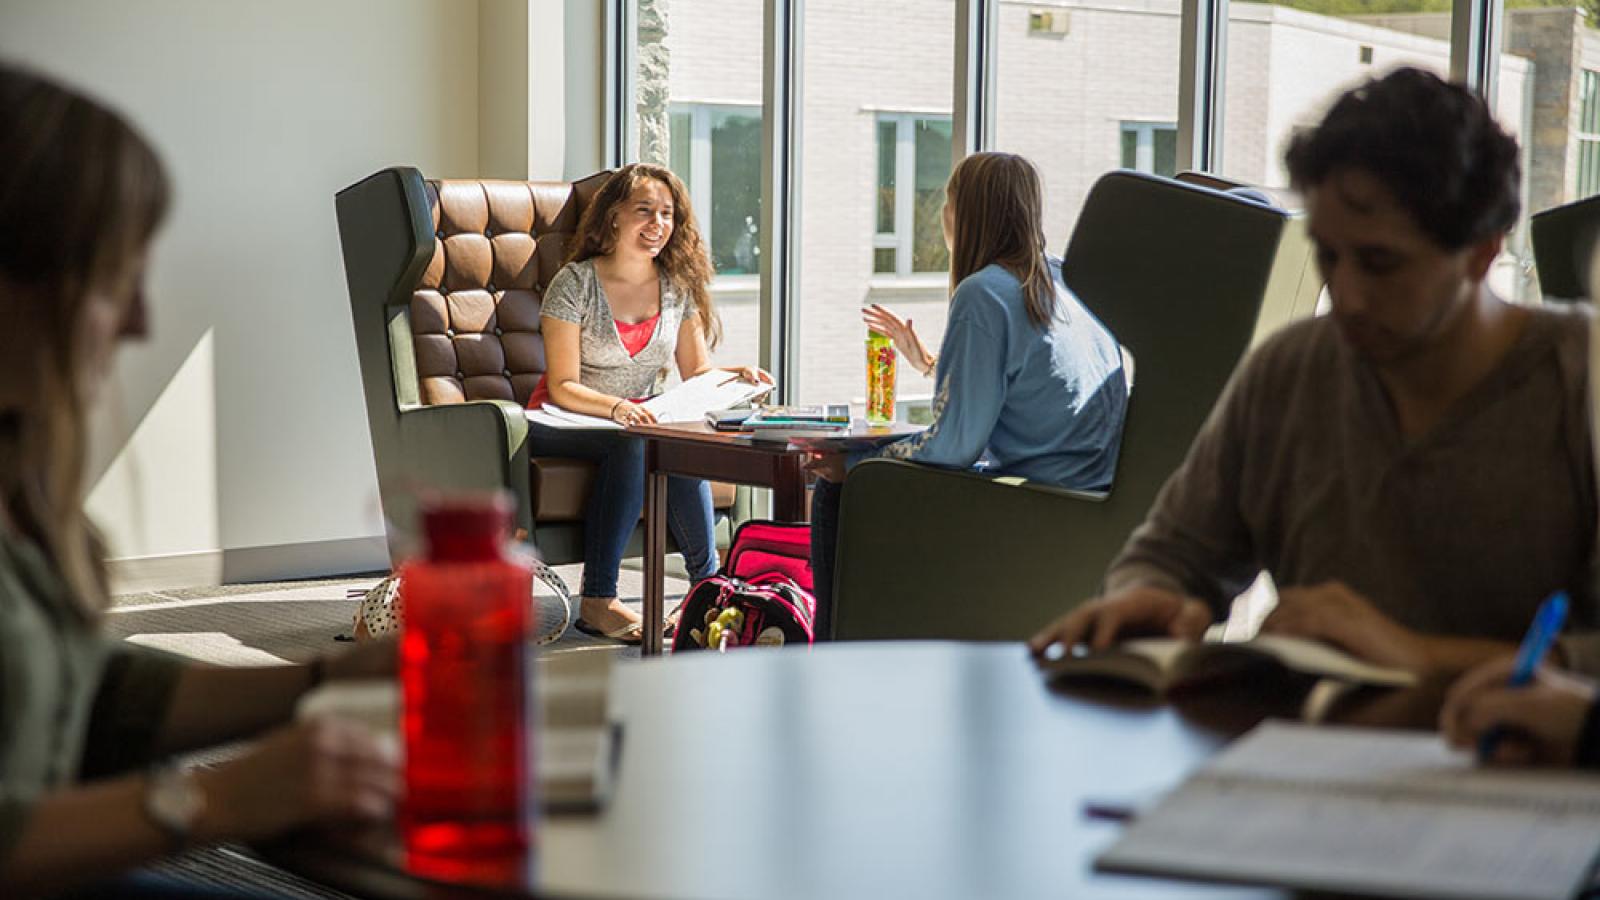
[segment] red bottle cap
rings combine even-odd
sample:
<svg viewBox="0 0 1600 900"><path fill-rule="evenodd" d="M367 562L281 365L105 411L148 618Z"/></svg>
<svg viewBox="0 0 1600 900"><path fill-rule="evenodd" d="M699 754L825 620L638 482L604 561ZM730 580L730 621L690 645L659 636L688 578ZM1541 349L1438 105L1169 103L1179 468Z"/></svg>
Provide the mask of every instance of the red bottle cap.
<svg viewBox="0 0 1600 900"><path fill-rule="evenodd" d="M427 499L422 502L422 522L430 559L437 560L462 561L498 558L511 529L513 507L509 497L502 492L455 494Z"/></svg>

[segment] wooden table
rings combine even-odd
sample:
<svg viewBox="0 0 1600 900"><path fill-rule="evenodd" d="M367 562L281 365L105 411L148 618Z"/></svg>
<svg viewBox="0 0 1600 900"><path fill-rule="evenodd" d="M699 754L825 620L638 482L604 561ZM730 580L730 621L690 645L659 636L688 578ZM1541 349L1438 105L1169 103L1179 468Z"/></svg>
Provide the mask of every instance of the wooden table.
<svg viewBox="0 0 1600 900"><path fill-rule="evenodd" d="M780 442L758 442L742 432L718 432L703 423L630 426L626 431L645 440L645 527L642 655L661 656L664 609L664 561L667 537L666 516L667 478L673 474L772 489L772 515L777 521L800 522L809 521L804 466L808 453ZM915 432L915 426L870 427L858 422L849 434L851 438L874 437L890 438Z"/></svg>
<svg viewBox="0 0 1600 900"><path fill-rule="evenodd" d="M1015 897L1284 898L1288 892L1195 884L1095 873L1091 860L1119 834L1119 824L1085 817L1086 801L1142 801L1173 785L1249 722L1242 719L1220 727L1127 692L1063 694L1047 690L1020 645L935 643L854 643L678 657L617 665L612 686L613 715L623 726L623 749L615 796L600 816L551 818L540 826L538 860L526 877L494 889L497 896L657 898L1010 898ZM397 898L475 896L464 889L424 883L404 875L395 839L388 835L359 849L334 850L307 840L273 857L304 873L361 895Z"/></svg>

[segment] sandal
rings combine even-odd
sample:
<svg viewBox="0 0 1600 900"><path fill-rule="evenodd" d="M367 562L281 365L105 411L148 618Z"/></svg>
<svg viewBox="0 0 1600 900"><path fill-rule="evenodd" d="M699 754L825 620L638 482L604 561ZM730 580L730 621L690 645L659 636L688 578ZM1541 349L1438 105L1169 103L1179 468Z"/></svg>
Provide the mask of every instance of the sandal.
<svg viewBox="0 0 1600 900"><path fill-rule="evenodd" d="M663 630L664 638L668 640L675 638L681 619L685 604L681 602L664 618L663 625Z"/></svg>
<svg viewBox="0 0 1600 900"><path fill-rule="evenodd" d="M642 644L642 622L632 621L610 631L605 631L592 625L582 618L578 618L573 623L574 627L581 632L588 635L612 640L625 645L636 646Z"/></svg>

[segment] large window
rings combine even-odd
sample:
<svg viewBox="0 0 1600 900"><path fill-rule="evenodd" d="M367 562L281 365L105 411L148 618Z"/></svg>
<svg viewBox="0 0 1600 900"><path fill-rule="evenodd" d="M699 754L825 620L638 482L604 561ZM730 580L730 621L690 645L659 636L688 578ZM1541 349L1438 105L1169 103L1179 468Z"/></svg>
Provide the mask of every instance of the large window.
<svg viewBox="0 0 1600 900"><path fill-rule="evenodd" d="M1574 137L1577 151L1576 198L1592 196L1600 192L1600 73L1590 70L1583 70L1580 80L1580 117Z"/></svg>
<svg viewBox="0 0 1600 900"><path fill-rule="evenodd" d="M875 212L876 231L873 244L873 273L882 274L940 273L948 269L949 257L942 230L943 191L951 168L952 133L950 116L880 113L877 126L877 176Z"/></svg>
<svg viewBox="0 0 1600 900"><path fill-rule="evenodd" d="M634 66L636 159L669 166L686 184L694 211L717 272L711 293L723 325L724 340L712 355L719 364L755 364L759 358L760 298L758 278L760 267L763 23L762 2L725 3L718 0L634 0L637 34Z"/></svg>
<svg viewBox="0 0 1600 900"><path fill-rule="evenodd" d="M670 116L670 167L687 183L719 276L758 275L761 169L761 116L759 107L700 104L673 104Z"/></svg>
<svg viewBox="0 0 1600 900"><path fill-rule="evenodd" d="M1379 76L1399 66L1416 66L1448 78L1451 64L1450 12L1424 12L1395 0L1355 8L1314 0L1274 4L1240 1L1231 4L1228 38L1224 147L1221 174L1233 180L1266 187L1288 198L1283 153L1295 129L1316 124L1339 92L1370 77ZM1539 145L1548 139L1534 117L1536 96L1547 88L1535 83L1535 72L1546 65L1541 56L1569 72L1571 63L1552 60L1549 35L1535 39L1526 27L1534 19L1551 25L1564 18L1569 47L1576 10L1506 10L1506 49L1497 74L1496 113L1502 124L1525 144L1524 155L1538 167ZM1490 285L1506 297L1525 299L1532 296L1532 267L1524 223L1512 235L1490 275Z"/></svg>
<svg viewBox="0 0 1600 900"><path fill-rule="evenodd" d="M940 221L951 161L952 88L954 77L955 0L806 0L804 11L801 70L799 235L794 339L799 341L798 365L790 380L798 402L855 402L865 397L865 329L859 311L866 303L881 303L910 319L931 348L941 340L948 307L947 258ZM916 403L932 394L932 383L907 365L899 367L898 392L903 402Z"/></svg>
<svg viewBox="0 0 1600 900"><path fill-rule="evenodd" d="M1062 254L1085 197L1098 177L1121 166L1171 175L1176 158L1176 122L1178 118L1178 65L1181 34L1180 3L1092 4L1062 0L1031 2L1000 0L995 5L995 149L1017 153L1030 159L1039 168L1045 189L1045 231L1049 253Z"/></svg>
<svg viewBox="0 0 1600 900"><path fill-rule="evenodd" d="M1533 264L1527 221L1530 215L1600 193L1600 32L1593 27L1598 22L1580 8L1559 7L1507 9L1501 62L1498 116L1522 141L1525 186L1522 221L1506 247L1512 262L1502 261L1496 286L1521 299L1539 298L1543 294Z"/></svg>
<svg viewBox="0 0 1600 900"><path fill-rule="evenodd" d="M863 395L859 307L879 301L914 319L930 345L941 339L949 299L940 210L957 132L1033 160L1044 180L1046 247L1062 253L1084 198L1098 177L1121 166L1169 175L1195 166L1193 109L1221 106L1220 145L1196 151L1211 154L1210 170L1230 180L1284 189L1282 150L1293 129L1316 121L1338 89L1402 63L1449 71L1451 16L1430 0L1232 2L1226 6L1225 72L1184 68L1184 60L1207 60L1200 47L1186 54L1184 13L1195 4L1173 0L1124 4L1063 0L809 0L803 3L714 0L607 0L637 24L632 80L635 93L621 102L634 143L622 155L670 164L688 183L719 273L714 289L731 333L721 357L754 358L761 327L795 366L786 379L798 401L853 399ZM1526 208L1535 212L1600 190L1600 41L1582 11L1553 6L1507 9L1496 100L1502 121L1525 141ZM764 199L763 82L770 74L783 98L799 98L792 135L772 176L786 196ZM1518 228L1494 276L1496 288L1519 298L1534 293L1525 228ZM787 264L770 297L758 297L764 209L785 212L778 257ZM902 394L926 393L932 385L903 371ZM972 67L956 85L957 59ZM781 14L777 22L762 21L768 5ZM1481 11L1502 0L1470 0ZM990 43L974 45L980 26ZM793 14L798 35L784 30ZM1180 109L1180 94L1197 102Z"/></svg>

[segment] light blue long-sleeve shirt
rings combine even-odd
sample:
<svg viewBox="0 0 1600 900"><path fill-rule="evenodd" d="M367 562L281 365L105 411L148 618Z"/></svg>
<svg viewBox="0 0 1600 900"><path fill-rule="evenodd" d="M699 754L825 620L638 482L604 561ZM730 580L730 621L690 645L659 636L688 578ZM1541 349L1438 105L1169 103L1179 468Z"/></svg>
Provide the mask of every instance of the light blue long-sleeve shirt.
<svg viewBox="0 0 1600 900"><path fill-rule="evenodd" d="M960 469L983 463L986 471L1082 490L1108 489L1115 471L1128 396L1120 349L1113 335L1083 306L1061 280L1059 261L1051 259L1050 266L1058 306L1053 320L1043 330L1029 321L1021 282L1005 268L992 264L961 281L952 299L948 324L938 358L932 423L926 431L883 447L877 455Z"/></svg>

